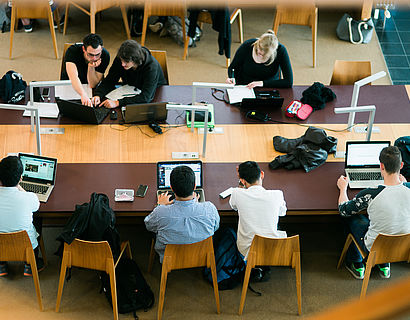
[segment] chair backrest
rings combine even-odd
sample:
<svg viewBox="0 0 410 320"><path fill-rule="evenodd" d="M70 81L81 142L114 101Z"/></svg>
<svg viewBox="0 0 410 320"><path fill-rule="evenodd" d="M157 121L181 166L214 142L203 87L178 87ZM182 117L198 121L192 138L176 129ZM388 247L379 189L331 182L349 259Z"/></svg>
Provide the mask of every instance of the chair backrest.
<svg viewBox="0 0 410 320"><path fill-rule="evenodd" d="M50 12L51 14L51 9L48 0L27 1L25 0L13 0L12 4L13 8L16 8L16 18L20 18L43 19L48 19Z"/></svg>
<svg viewBox="0 0 410 320"><path fill-rule="evenodd" d="M276 18L274 19L279 19L279 24L304 25L312 26L313 20L316 8L314 2L305 0L304 2L297 5L291 5L277 4Z"/></svg>
<svg viewBox="0 0 410 320"><path fill-rule="evenodd" d="M375 257L374 264L389 263L405 261L410 262L410 232L409 234L399 235L393 235L379 234L375 240L372 246L371 251L376 253Z"/></svg>
<svg viewBox="0 0 410 320"><path fill-rule="evenodd" d="M167 63L167 56L166 51L156 50L150 50L150 51L152 55L159 63L161 67L165 78L168 84L169 84L168 70Z"/></svg>
<svg viewBox="0 0 410 320"><path fill-rule="evenodd" d="M64 43L64 46L62 58L62 62L60 72L60 80L62 77L63 73L65 70L65 55L67 50L70 46L74 44L75 43Z"/></svg>
<svg viewBox="0 0 410 320"><path fill-rule="evenodd" d="M101 241L97 242L87 241L76 239L70 244L64 243L64 253L68 255L70 260L68 264L69 266L73 266L80 267L102 271L108 271L108 264L114 265L114 262L111 249L107 241Z"/></svg>
<svg viewBox="0 0 410 320"><path fill-rule="evenodd" d="M214 254L213 244L212 237L211 237L199 242L191 244L167 244L164 255L164 262L167 261L168 267L168 273L172 270L190 268L205 266L210 267L210 261L208 257Z"/></svg>
<svg viewBox="0 0 410 320"><path fill-rule="evenodd" d="M255 235L252 242L249 252L249 254L255 254L255 265L280 266L294 266L295 261L293 261L293 254L300 252L299 235L294 236L286 238L268 238L257 235Z"/></svg>
<svg viewBox="0 0 410 320"><path fill-rule="evenodd" d="M172 1L167 2L163 1L162 2L158 2L150 0L146 0L144 6L144 14L148 14L148 16L180 16L182 12L184 15L186 10L186 5L184 0L177 1L171 2Z"/></svg>
<svg viewBox="0 0 410 320"><path fill-rule="evenodd" d="M353 85L357 81L371 75L371 61L354 61L336 60L334 66L332 77L329 85Z"/></svg>
<svg viewBox="0 0 410 320"><path fill-rule="evenodd" d="M25 230L21 231L8 233L0 233L0 261L28 261L27 250L32 250L32 245L28 236L27 232Z"/></svg>

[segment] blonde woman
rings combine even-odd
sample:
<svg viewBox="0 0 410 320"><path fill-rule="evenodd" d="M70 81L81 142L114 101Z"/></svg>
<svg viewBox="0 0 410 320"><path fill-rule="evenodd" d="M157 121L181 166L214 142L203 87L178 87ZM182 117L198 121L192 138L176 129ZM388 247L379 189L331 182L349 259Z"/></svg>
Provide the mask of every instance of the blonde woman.
<svg viewBox="0 0 410 320"><path fill-rule="evenodd" d="M275 33L271 30L267 30L260 38L247 40L240 46L236 52L232 62L228 69L228 78L226 82L241 85L245 85L250 88L258 87L279 88L290 88L293 84L293 75L290 60L286 49L283 45L279 43ZM280 70L284 76L279 80Z"/></svg>

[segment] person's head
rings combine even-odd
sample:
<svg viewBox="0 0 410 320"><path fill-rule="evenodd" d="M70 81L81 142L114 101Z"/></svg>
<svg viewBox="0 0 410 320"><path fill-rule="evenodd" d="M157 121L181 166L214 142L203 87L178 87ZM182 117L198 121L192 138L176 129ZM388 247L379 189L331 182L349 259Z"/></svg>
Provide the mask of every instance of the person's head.
<svg viewBox="0 0 410 320"><path fill-rule="evenodd" d="M257 183L261 177L262 176L262 172L259 166L256 162L252 161L248 161L241 163L238 168L238 170L239 178L245 180L245 183L246 182L251 185Z"/></svg>
<svg viewBox="0 0 410 320"><path fill-rule="evenodd" d="M399 173L402 166L402 160L401 153L398 147L394 146L390 146L382 149L379 156L379 160L381 164L383 169L385 170L387 174L390 174Z"/></svg>
<svg viewBox="0 0 410 320"><path fill-rule="evenodd" d="M3 158L0 162L0 179L2 186L7 187L13 187L17 186L21 178L23 171L23 166L21 160L16 156L10 156Z"/></svg>
<svg viewBox="0 0 410 320"><path fill-rule="evenodd" d="M260 36L260 38L253 43L253 49L258 58L262 61L266 61L267 66L272 63L276 57L277 50L278 46L278 40L274 32L270 29Z"/></svg>
<svg viewBox="0 0 410 320"><path fill-rule="evenodd" d="M170 181L171 187L177 197L184 198L188 197L193 194L195 187L195 174L191 168L187 166L181 166L176 167L172 171L170 177Z"/></svg>
<svg viewBox="0 0 410 320"><path fill-rule="evenodd" d="M121 61L123 68L127 70L131 68L135 68L142 64L145 60L145 53L141 45L137 41L133 40L127 40L123 42L118 51L117 56Z"/></svg>
<svg viewBox="0 0 410 320"><path fill-rule="evenodd" d="M92 62L99 60L101 57L102 52L103 48L103 41L101 37L97 34L95 34L91 33L84 37L83 42L83 50L85 58L87 61Z"/></svg>

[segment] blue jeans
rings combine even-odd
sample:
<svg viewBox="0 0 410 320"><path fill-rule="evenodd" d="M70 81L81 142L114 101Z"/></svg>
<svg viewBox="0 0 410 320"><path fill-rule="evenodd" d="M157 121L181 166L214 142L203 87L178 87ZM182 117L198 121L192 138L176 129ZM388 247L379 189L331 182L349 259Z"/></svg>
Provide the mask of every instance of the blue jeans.
<svg viewBox="0 0 410 320"><path fill-rule="evenodd" d="M358 214L347 218L344 218L345 224L347 231L351 233L364 252L368 253L367 249L364 242L364 237L369 227L370 222L367 215L362 214ZM357 262L363 262L363 259L360 253L357 249L353 242L349 248L346 255L346 263Z"/></svg>

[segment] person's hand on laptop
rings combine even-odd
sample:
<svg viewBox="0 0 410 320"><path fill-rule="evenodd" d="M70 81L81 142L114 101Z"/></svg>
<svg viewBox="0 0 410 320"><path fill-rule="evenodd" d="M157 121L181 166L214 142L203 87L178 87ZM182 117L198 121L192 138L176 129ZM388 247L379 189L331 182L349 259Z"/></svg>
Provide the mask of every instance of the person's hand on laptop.
<svg viewBox="0 0 410 320"><path fill-rule="evenodd" d="M100 103L100 98L99 96L95 96L91 98L91 102L93 106L98 106Z"/></svg>
<svg viewBox="0 0 410 320"><path fill-rule="evenodd" d="M337 185L340 190L347 190L348 185L348 181L347 177L346 177L342 175L341 175L337 181Z"/></svg>
<svg viewBox="0 0 410 320"><path fill-rule="evenodd" d="M92 107L92 103L90 99L87 95L82 95L81 98L81 103L86 106Z"/></svg>
<svg viewBox="0 0 410 320"><path fill-rule="evenodd" d="M160 205L169 205L173 203L173 201L170 201L171 194L170 196L167 191L164 193L160 193L158 196L157 204Z"/></svg>
<svg viewBox="0 0 410 320"><path fill-rule="evenodd" d="M115 101L111 100L108 99L104 101L99 105L102 106L103 106L107 108L115 108L119 106L119 102L120 101L116 100Z"/></svg>

